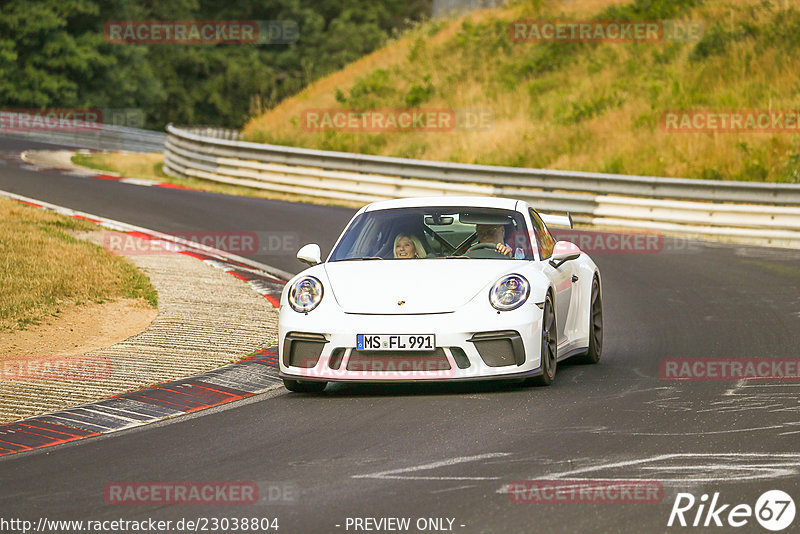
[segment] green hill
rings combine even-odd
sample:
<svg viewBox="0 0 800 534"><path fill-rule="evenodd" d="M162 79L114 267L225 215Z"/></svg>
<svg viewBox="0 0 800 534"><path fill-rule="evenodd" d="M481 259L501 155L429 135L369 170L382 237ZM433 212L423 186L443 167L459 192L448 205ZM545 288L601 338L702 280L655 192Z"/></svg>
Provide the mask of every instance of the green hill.
<svg viewBox="0 0 800 534"><path fill-rule="evenodd" d="M245 125L245 138L258 142L414 158L485 164L697 178L787 182L800 182L800 139L796 133L724 131L713 133L668 132L662 124L666 112L688 110L798 110L800 89L800 12L784 0L637 0L631 3L606 0L574 0L563 2L538 0L514 4L507 8L478 11L454 20L422 24L378 51L313 84ZM311 131L306 121L308 110L333 109L363 110L386 109L482 110L494 116L489 129L369 132ZM521 19L576 21L661 21L678 19L703 30L697 39L624 42L513 42L509 25Z"/></svg>

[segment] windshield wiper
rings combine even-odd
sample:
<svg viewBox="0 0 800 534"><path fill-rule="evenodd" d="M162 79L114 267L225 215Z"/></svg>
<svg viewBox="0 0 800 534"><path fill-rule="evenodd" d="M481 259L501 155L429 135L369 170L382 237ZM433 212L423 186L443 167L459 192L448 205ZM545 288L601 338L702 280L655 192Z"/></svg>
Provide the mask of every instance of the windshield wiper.
<svg viewBox="0 0 800 534"><path fill-rule="evenodd" d="M366 260L381 260L385 259L380 257L374 256L369 256L365 257L360 257L348 258L340 260L336 260L339 261L345 261Z"/></svg>

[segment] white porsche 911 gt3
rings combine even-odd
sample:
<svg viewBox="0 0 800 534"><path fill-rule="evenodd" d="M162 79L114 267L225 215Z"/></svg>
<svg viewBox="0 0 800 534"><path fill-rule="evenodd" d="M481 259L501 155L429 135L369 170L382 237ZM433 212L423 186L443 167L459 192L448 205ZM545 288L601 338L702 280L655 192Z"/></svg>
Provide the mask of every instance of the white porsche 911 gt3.
<svg viewBox="0 0 800 534"><path fill-rule="evenodd" d="M311 266L290 280L282 293L279 324L280 375L289 391L321 392L328 382L405 382L504 379L521 378L532 384L549 385L555 377L557 361L576 356L592 364L600 359L603 337L601 278L596 264L572 243L554 240L545 224L571 227L570 217L539 214L525 202L511 199L475 197L435 197L379 201L361 208L345 228L326 261L322 262L318 244L302 246L296 257Z"/></svg>

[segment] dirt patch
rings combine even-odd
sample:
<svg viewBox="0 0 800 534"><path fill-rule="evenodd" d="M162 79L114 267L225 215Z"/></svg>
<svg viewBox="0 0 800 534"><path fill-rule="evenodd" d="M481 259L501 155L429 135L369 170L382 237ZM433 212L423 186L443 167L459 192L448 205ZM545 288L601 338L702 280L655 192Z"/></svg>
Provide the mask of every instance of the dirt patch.
<svg viewBox="0 0 800 534"><path fill-rule="evenodd" d="M0 358L7 360L35 359L55 357L76 356L113 345L145 330L158 315L158 311L150 307L145 301L137 299L122 299L101 304L91 303L79 306L70 306L57 317L45 319L43 324L32 326L25 330L3 333L0 337Z"/></svg>

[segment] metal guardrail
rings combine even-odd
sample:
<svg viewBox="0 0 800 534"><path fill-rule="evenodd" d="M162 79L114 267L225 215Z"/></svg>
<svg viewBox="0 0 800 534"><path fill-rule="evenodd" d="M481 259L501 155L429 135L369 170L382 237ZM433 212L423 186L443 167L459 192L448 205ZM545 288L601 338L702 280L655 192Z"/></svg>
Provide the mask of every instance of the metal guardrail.
<svg viewBox="0 0 800 534"><path fill-rule="evenodd" d="M87 149L142 152L163 152L166 136L163 132L113 125L101 124L95 127L71 130L53 128L5 129L0 126L0 135L6 137L23 138L43 142ZM19 115L15 113L0 112L0 124L14 123L9 118Z"/></svg>
<svg viewBox="0 0 800 534"><path fill-rule="evenodd" d="M188 130L168 125L164 169L170 175L192 177L292 194L365 203L380 199L440 194L490 195L524 199L542 211L570 211L578 223L634 228L694 235L711 235L775 245L800 246L800 185L681 179L463 164L375 156L259 144L225 138L225 131L212 129Z"/></svg>
<svg viewBox="0 0 800 534"><path fill-rule="evenodd" d="M211 126L202 126L195 125L191 126L178 126L174 128L199 136L220 139L232 140L236 141L241 139L242 135L240 130ZM171 124L167 127L173 127Z"/></svg>

